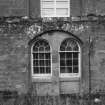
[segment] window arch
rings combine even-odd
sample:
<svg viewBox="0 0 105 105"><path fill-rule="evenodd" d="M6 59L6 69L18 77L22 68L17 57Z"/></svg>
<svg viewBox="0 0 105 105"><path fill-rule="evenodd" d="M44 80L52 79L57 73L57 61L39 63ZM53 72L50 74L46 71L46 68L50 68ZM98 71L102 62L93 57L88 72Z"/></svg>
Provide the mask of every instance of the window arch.
<svg viewBox="0 0 105 105"><path fill-rule="evenodd" d="M31 50L32 54L31 53L32 57L32 72L33 76L37 76L35 77L40 76L50 76L51 74L51 60L50 49L51 51L49 43L45 40L41 39L39 40L37 40L33 45Z"/></svg>
<svg viewBox="0 0 105 105"><path fill-rule="evenodd" d="M61 44L59 53L60 55L60 75L61 77L65 77L66 75L66 77L75 76L80 76L80 60L81 62L80 57L80 46L78 42L74 39L69 39L71 38L64 40Z"/></svg>

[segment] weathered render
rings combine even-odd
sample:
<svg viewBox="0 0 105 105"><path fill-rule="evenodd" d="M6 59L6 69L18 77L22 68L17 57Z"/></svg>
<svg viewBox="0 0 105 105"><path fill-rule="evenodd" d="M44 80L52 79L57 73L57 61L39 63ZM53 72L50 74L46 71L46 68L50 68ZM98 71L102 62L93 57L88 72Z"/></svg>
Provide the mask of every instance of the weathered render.
<svg viewBox="0 0 105 105"><path fill-rule="evenodd" d="M105 5L104 7L105 1L103 0L70 0L70 18L51 18L53 19L45 18L40 18L40 0L0 0L0 14L1 18L0 19L0 91L10 90L11 91L16 91L20 94L29 92L31 90L34 95L44 96L48 95L53 96L58 96L61 94L78 94L82 97L84 95L89 93L89 89L91 88L91 94L101 93L105 93ZM66 33L72 36L73 35L77 37L82 42L81 45L81 78L69 78L62 80L59 77L59 73L57 72L59 68L56 66L58 62L54 63L53 68L53 74L50 80L46 79L47 80L41 79L32 79L31 69L30 46L31 41L35 39L38 35L47 39L46 33L50 33L50 31L53 31L53 36L51 40L55 41L67 35ZM30 18L25 19L26 15ZM90 74L88 73L90 68ZM53 54L55 53L57 52L53 52ZM89 62L90 59L90 64Z"/></svg>

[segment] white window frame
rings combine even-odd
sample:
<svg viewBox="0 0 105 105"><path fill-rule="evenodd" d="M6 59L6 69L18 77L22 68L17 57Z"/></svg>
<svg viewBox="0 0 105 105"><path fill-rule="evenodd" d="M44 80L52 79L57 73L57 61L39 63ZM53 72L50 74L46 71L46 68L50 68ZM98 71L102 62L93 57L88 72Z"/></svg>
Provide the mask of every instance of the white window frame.
<svg viewBox="0 0 105 105"><path fill-rule="evenodd" d="M50 45L50 43L47 40L44 39L41 39L41 40L44 40L49 43L49 46L50 46L50 57L51 59L50 60L51 65L50 65L51 67L50 67L50 70L51 72L47 74L45 73L45 74L43 73L43 74L36 74L33 72L34 70L33 70L33 46L34 46L34 44L38 41L36 41L32 44L32 46L31 46L31 74L32 74L32 78L46 78L47 79L50 78L52 76L52 55L51 55L51 52L52 52L51 46ZM39 39L40 40L40 39Z"/></svg>
<svg viewBox="0 0 105 105"><path fill-rule="evenodd" d="M60 1L64 1L68 2L68 7L67 5L68 13L67 15L57 15L56 12L56 7L57 9L56 4L56 2L57 0L51 0L54 1L54 14L50 15L43 15L42 12L42 8L43 10L42 5L42 1L50 1L48 0L41 0L40 3L41 1L40 5L41 9L41 17L70 17L70 0L59 0Z"/></svg>
<svg viewBox="0 0 105 105"><path fill-rule="evenodd" d="M78 73L60 73L60 52L64 52L64 51L60 51L60 47L59 49L59 74L60 78L76 78L77 76L77 78L81 77L81 48L79 43L77 43L79 42L74 39L78 45L79 51L65 51L66 52L78 52ZM61 42L60 46L61 46L62 42ZM65 40L64 38L63 42L64 40ZM67 37L67 39L68 39L68 38Z"/></svg>

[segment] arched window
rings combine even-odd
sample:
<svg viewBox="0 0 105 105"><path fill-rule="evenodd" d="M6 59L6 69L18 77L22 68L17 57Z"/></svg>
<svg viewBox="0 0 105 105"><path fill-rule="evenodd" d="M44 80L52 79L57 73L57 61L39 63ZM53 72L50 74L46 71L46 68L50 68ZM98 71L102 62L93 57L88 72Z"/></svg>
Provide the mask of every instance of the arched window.
<svg viewBox="0 0 105 105"><path fill-rule="evenodd" d="M51 74L51 58L50 51L50 47L49 43L45 40L42 39L37 41L33 44L31 51L32 49L31 53L32 51L32 72L33 76L37 76L35 77L39 76L43 76L41 77L46 76L50 76Z"/></svg>
<svg viewBox="0 0 105 105"><path fill-rule="evenodd" d="M64 40L61 44L60 49L59 55L60 53L60 75L61 77L80 76L80 60L81 62L80 57L80 48L79 44L76 40L72 39L68 39Z"/></svg>

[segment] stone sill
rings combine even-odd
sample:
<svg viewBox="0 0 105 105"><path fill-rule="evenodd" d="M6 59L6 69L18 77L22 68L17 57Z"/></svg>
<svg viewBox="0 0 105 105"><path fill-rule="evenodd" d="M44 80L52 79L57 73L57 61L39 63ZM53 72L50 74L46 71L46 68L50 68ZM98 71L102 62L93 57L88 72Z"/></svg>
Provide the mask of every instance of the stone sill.
<svg viewBox="0 0 105 105"><path fill-rule="evenodd" d="M79 82L80 81L80 77L76 77L66 78L61 78L54 80L52 80L54 79L50 77L48 78L32 78L32 82L39 82L52 83L54 81L55 81L59 82L57 81L62 82Z"/></svg>

